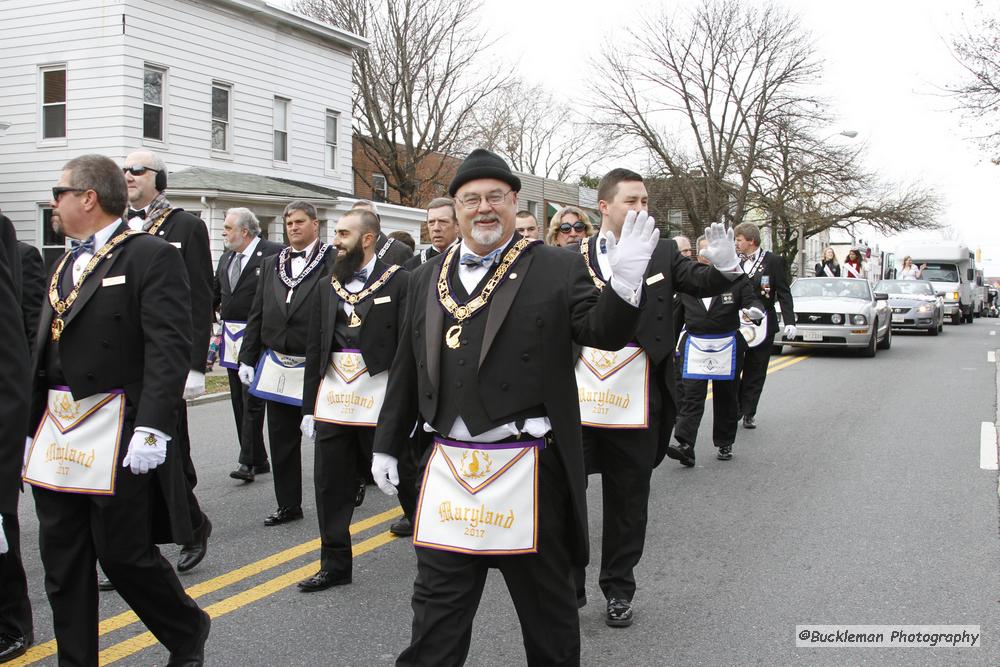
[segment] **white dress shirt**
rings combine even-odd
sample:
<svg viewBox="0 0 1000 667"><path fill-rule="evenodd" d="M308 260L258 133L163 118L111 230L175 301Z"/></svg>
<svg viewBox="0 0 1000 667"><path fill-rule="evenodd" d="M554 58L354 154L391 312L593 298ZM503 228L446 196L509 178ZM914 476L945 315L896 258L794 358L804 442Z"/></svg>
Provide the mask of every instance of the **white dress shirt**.
<svg viewBox="0 0 1000 667"><path fill-rule="evenodd" d="M350 294L355 294L361 291L364 287L365 283L353 277L344 287ZM358 271L367 270L367 275L369 279L372 275L377 257L373 255L370 261ZM344 310L349 318L355 311L354 305L344 301L343 304Z"/></svg>
<svg viewBox="0 0 1000 667"><path fill-rule="evenodd" d="M763 251L759 246L754 252L745 259L741 261L741 267L744 273L748 273L753 268Z"/></svg>
<svg viewBox="0 0 1000 667"><path fill-rule="evenodd" d="M145 207L141 209L131 209L137 211L141 211L141 215L133 218L129 219L127 223L130 228L136 231L142 231L144 225L146 220L146 209Z"/></svg>
<svg viewBox="0 0 1000 667"><path fill-rule="evenodd" d="M302 257L296 257L291 260L291 274L293 278L298 277L306 267L308 260L312 255L314 249L319 242L318 237L304 249L305 255ZM293 247L291 251L295 251Z"/></svg>
<svg viewBox="0 0 1000 667"><path fill-rule="evenodd" d="M75 258L72 268L72 275L74 286L78 283L81 276L87 265L94 256L97 250L99 249L109 241L113 233L121 223L120 218L94 233L94 247L95 253L83 252Z"/></svg>
<svg viewBox="0 0 1000 667"><path fill-rule="evenodd" d="M247 265L249 258L251 258L259 242L260 238L259 236L253 238L247 246L242 252L234 252L234 256L229 260L232 262L239 261L240 275L241 276Z"/></svg>

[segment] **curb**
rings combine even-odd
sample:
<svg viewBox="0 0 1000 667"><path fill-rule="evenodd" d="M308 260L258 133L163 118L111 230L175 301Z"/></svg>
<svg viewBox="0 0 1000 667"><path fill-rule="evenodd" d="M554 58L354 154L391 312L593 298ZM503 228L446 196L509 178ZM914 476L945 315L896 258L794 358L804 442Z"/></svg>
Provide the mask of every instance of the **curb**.
<svg viewBox="0 0 1000 667"><path fill-rule="evenodd" d="M226 391L227 392L221 392L203 395L192 399L187 399L187 405L190 407L217 402L224 400L228 400L230 396L230 392Z"/></svg>

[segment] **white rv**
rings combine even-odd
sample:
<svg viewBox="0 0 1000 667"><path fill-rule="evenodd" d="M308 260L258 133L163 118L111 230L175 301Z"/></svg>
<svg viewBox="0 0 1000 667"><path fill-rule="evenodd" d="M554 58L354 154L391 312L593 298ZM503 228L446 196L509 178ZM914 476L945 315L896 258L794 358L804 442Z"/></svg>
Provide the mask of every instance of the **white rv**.
<svg viewBox="0 0 1000 667"><path fill-rule="evenodd" d="M894 264L897 274L902 267L903 261L908 255L916 266L925 266L920 278L932 282L936 291L943 294L945 316L950 317L953 324L972 322L974 317L982 312L983 303L979 296L981 281L976 272L975 255L964 245L956 242L941 241L899 245L894 253Z"/></svg>

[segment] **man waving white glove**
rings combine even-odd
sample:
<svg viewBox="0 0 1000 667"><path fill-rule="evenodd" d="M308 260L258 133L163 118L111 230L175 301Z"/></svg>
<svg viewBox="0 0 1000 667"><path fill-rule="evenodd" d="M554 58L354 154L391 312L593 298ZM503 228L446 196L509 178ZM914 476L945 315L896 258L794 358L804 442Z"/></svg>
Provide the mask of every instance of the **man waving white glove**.
<svg viewBox="0 0 1000 667"><path fill-rule="evenodd" d="M394 496L398 493L397 487L399 483L398 466L398 460L393 456L377 452L373 454L371 470L374 481L381 491L387 495Z"/></svg>
<svg viewBox="0 0 1000 667"><path fill-rule="evenodd" d="M608 259L612 269L612 287L621 295L616 283L633 294L637 293L642 284L642 280L653 252L660 238L659 231L656 227L654 218L645 211L630 210L627 214L618 239L611 233L606 234Z"/></svg>
<svg viewBox="0 0 1000 667"><path fill-rule="evenodd" d="M156 468L165 461L167 450L167 438L162 434L153 432L149 430L137 428L134 432L129 444L127 452L122 463L123 467L129 467L134 474L144 474Z"/></svg>
<svg viewBox="0 0 1000 667"><path fill-rule="evenodd" d="M733 229L727 229L723 223L712 223L705 231L705 238L708 244L706 248L702 249L699 254L707 259L717 270L727 272L739 270L739 260L736 250Z"/></svg>

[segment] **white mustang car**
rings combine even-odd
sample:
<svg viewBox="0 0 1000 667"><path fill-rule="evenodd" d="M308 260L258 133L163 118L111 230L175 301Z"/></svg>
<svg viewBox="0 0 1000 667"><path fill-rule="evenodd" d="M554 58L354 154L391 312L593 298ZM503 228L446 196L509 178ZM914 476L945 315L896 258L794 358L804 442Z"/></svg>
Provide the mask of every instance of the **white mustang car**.
<svg viewBox="0 0 1000 667"><path fill-rule="evenodd" d="M817 277L797 279L791 287L797 319L795 340L781 339L780 344L811 348L848 348L860 350L863 356L874 357L877 349L888 349L891 345L891 327L892 315L887 294L873 292L868 282L863 279Z"/></svg>

